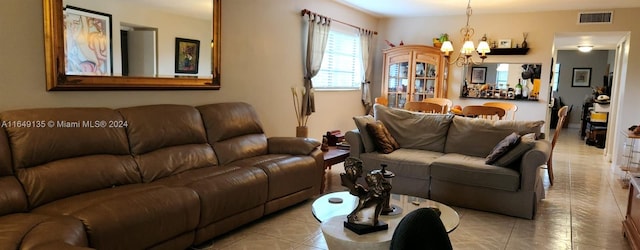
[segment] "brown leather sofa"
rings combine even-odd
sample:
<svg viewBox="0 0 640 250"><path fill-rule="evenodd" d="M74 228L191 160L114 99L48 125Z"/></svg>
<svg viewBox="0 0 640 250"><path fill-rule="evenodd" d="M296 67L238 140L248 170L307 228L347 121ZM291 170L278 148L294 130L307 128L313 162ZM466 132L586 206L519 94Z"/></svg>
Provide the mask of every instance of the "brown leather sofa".
<svg viewBox="0 0 640 250"><path fill-rule="evenodd" d="M263 131L255 110L247 103L219 103L196 107L181 105L153 105L118 109L96 108L55 108L5 111L0 114L3 129L0 133L0 249L184 249L204 242L249 222L307 199L319 193L323 170L323 158L317 141L311 139L278 137L268 138Z"/></svg>

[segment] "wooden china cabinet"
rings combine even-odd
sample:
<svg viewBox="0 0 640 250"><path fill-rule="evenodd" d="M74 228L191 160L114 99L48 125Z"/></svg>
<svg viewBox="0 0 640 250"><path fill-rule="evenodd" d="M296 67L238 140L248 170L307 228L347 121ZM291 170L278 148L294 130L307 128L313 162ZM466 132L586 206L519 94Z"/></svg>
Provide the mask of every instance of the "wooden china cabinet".
<svg viewBox="0 0 640 250"><path fill-rule="evenodd" d="M384 65L382 83L382 96L388 97L388 107L403 108L406 102L413 101L421 101L426 98L446 98L447 88L446 79L448 74L444 56L438 48L424 45L403 45L383 50L383 59Z"/></svg>

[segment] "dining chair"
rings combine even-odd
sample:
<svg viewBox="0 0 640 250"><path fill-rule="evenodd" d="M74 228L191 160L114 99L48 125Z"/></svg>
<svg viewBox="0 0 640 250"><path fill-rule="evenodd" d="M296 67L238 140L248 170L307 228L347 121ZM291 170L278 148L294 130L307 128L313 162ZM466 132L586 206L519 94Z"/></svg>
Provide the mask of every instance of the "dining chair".
<svg viewBox="0 0 640 250"><path fill-rule="evenodd" d="M407 102L404 107L405 110L418 112L431 113L443 113L444 108L445 107L440 105L432 103L423 102L419 102L413 101L415 102Z"/></svg>
<svg viewBox="0 0 640 250"><path fill-rule="evenodd" d="M381 96L379 97L377 97L374 99L375 103L380 104L386 106L388 106L388 101L387 97Z"/></svg>
<svg viewBox="0 0 640 250"><path fill-rule="evenodd" d="M505 110L505 119L510 116L511 120L515 120L515 114L518 109L518 107L516 104L508 102L486 102L482 105L484 106L488 106L497 107L501 108Z"/></svg>
<svg viewBox="0 0 640 250"><path fill-rule="evenodd" d="M426 98L422 101L425 102L437 104L443 106L444 108L442 113L446 113L451 109L453 104L451 100L446 98Z"/></svg>
<svg viewBox="0 0 640 250"><path fill-rule="evenodd" d="M462 111L463 112L463 116L468 117L473 117L492 120L502 120L505 115L505 110L501 108L489 106L477 105L470 105L464 107Z"/></svg>
<svg viewBox="0 0 640 250"><path fill-rule="evenodd" d="M547 166L546 166L549 179L550 183L550 185L553 185L554 178L553 169L552 162L553 164L552 156L553 158L553 151L560 133L561 129L563 128L563 124L567 115L569 107L568 106L564 106L558 110L558 122L555 129L553 138L551 144L551 150L549 158L547 162Z"/></svg>

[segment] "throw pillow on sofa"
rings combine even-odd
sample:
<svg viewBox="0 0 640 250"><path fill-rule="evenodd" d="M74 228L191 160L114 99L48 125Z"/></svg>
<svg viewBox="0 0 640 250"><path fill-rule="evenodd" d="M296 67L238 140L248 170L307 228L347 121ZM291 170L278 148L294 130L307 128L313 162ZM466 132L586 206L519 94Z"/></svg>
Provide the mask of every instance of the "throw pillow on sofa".
<svg viewBox="0 0 640 250"><path fill-rule="evenodd" d="M402 148L413 149L418 149L439 152L443 152L446 142L447 132L454 116L446 114L433 114L412 112L405 110L391 108L383 105L376 104L374 107L374 113L375 119L383 122Z"/></svg>
<svg viewBox="0 0 640 250"><path fill-rule="evenodd" d="M497 144L486 158L486 162L485 163L490 165L494 163L501 157L516 146L520 141L520 135L519 135L515 132L513 132Z"/></svg>
<svg viewBox="0 0 640 250"><path fill-rule="evenodd" d="M524 135L530 133L534 133L539 134L544 121L510 121L500 120L496 121L456 116L453 121L448 131L444 151L444 153L457 153L471 156L482 157L486 157L501 140L515 131L520 135Z"/></svg>
<svg viewBox="0 0 640 250"><path fill-rule="evenodd" d="M493 165L502 167L506 167L523 157L521 156L535 146L536 134L534 133L530 133L520 137L520 142L516 146L501 157L497 159Z"/></svg>
<svg viewBox="0 0 640 250"><path fill-rule="evenodd" d="M371 123L375 122L375 121L374 117L370 115L365 115L367 116L357 116L353 117L353 119L360 133L362 140L365 152L367 153L375 151L375 145L372 137L370 133L368 132L366 127L367 123Z"/></svg>
<svg viewBox="0 0 640 250"><path fill-rule="evenodd" d="M397 141L393 138L383 123L379 121L375 121L377 122L367 123L366 127L367 131L371 134L374 139L374 143L378 152L386 154L390 153L394 151L399 148Z"/></svg>

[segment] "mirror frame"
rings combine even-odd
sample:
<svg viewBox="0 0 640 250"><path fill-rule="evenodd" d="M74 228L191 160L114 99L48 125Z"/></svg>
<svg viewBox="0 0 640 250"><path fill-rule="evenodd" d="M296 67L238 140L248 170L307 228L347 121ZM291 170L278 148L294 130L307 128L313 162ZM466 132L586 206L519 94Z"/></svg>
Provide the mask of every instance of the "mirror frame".
<svg viewBox="0 0 640 250"><path fill-rule="evenodd" d="M166 77L140 77L118 76L90 76L66 75L64 43L63 18L63 0L43 0L44 39L45 51L45 61L46 87L47 91L74 90L218 90L221 86L220 80L221 28L221 0L213 0L213 31L211 62L212 66L212 78L200 78L187 76L174 78Z"/></svg>

